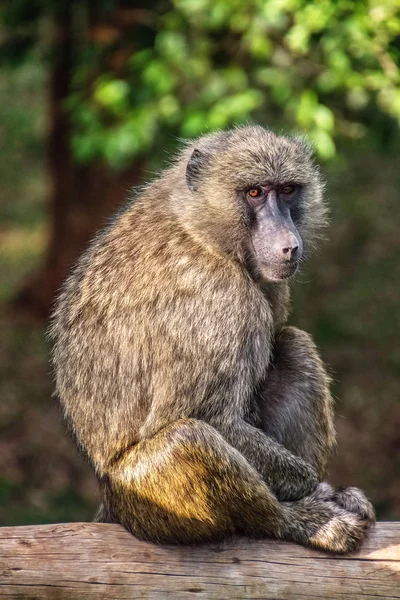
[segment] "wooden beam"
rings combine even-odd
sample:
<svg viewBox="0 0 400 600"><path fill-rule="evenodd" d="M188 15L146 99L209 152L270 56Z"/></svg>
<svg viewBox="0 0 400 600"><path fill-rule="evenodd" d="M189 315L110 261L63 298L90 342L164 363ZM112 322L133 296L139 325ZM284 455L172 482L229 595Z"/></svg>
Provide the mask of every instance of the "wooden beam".
<svg viewBox="0 0 400 600"><path fill-rule="evenodd" d="M164 547L138 541L118 525L81 523L35 526L9 527L0 529L0 598L13 599L61 600L184 599L231 599L331 600L400 599L400 523L381 523L377 524L359 553L346 557L331 556L295 545L268 540L257 542L240 539L222 544L197 547Z"/></svg>

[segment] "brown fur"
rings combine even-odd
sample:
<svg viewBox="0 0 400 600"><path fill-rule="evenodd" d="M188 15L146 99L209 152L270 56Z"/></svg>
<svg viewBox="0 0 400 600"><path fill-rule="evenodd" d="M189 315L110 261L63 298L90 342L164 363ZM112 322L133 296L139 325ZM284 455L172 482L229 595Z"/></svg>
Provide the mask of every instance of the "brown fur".
<svg viewBox="0 0 400 600"><path fill-rule="evenodd" d="M93 465L104 497L96 520L120 522L140 538L156 541L191 543L219 539L238 533L254 537L267 535L337 552L348 552L359 544L373 518L373 510L361 491L349 488L337 492L321 481L335 439L328 376L308 334L285 326L289 296L287 280L269 282L260 259L251 244L256 218L244 202L243 189L265 179L278 184L293 180L301 184L301 195L292 215L306 252L314 245L325 216L320 176L303 141L279 137L258 127L245 127L229 132L209 135L186 147L173 166L142 191L93 242L69 277L58 300L52 327L57 394L78 444Z"/></svg>

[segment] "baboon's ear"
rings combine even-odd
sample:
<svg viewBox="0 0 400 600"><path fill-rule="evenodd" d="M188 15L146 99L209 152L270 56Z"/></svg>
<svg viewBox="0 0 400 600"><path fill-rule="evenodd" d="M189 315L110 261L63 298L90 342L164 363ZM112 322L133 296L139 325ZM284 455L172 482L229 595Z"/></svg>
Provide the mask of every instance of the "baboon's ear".
<svg viewBox="0 0 400 600"><path fill-rule="evenodd" d="M186 181L189 188L192 192L197 191L204 167L206 166L209 160L209 154L196 148L193 152L188 162L186 169Z"/></svg>

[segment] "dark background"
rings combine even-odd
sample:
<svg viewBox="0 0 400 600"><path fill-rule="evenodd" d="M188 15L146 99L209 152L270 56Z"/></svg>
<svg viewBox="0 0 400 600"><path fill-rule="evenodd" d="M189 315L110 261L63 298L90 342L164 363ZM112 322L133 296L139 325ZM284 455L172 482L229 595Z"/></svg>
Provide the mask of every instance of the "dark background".
<svg viewBox="0 0 400 600"><path fill-rule="evenodd" d="M95 231L122 202L130 187L144 182L168 161L169 153L175 151L179 139L250 121L289 133L306 133L314 144L326 178L332 217L327 240L294 280L292 322L313 334L333 374L339 447L328 474L334 483L360 485L373 500L380 519L400 519L400 360L399 253L400 247L399 88L400 16L396 1L262 0L184 0L152 2L0 0L0 300L2 309L0 339L0 525L91 519L98 500L94 478L63 431L54 400L45 331L54 296L68 270Z"/></svg>

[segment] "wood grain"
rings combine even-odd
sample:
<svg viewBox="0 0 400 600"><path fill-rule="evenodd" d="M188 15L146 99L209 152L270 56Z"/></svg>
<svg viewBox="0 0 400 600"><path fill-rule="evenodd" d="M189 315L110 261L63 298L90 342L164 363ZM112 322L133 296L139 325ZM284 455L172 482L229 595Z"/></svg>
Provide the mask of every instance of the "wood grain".
<svg viewBox="0 0 400 600"><path fill-rule="evenodd" d="M137 541L119 525L83 523L1 528L0 533L0 598L9 599L95 600L150 599L215 599L228 600L243 599L323 600L400 599L400 523L381 523L377 524L359 553L348 557L331 556L291 544L267 540L257 542L241 539L228 543L198 547L163 547Z"/></svg>

